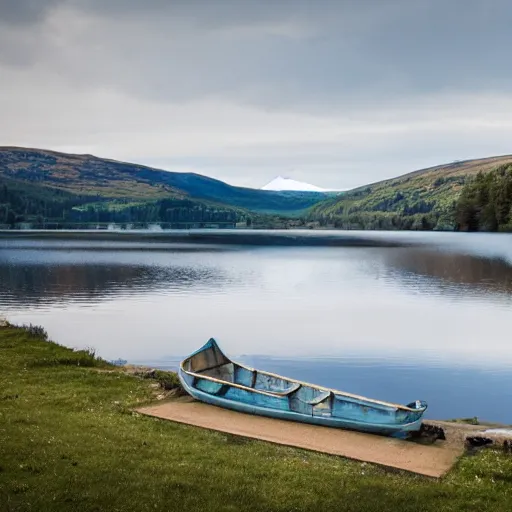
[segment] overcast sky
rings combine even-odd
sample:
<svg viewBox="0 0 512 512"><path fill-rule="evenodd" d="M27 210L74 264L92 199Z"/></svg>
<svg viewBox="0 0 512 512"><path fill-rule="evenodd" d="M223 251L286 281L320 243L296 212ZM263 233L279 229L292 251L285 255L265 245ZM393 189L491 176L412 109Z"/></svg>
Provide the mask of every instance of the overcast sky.
<svg viewBox="0 0 512 512"><path fill-rule="evenodd" d="M18 145L92 154L179 171L196 171L239 185L260 187L279 174L327 188L350 188L432 165L463 159L512 153L512 2L508 0L83 0L0 0L0 145Z"/></svg>

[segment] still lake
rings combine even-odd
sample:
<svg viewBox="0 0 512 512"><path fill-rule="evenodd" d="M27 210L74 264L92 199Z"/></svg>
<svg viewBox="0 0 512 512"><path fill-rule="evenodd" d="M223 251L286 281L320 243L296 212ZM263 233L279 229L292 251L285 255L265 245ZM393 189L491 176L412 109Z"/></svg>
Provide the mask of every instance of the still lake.
<svg viewBox="0 0 512 512"><path fill-rule="evenodd" d="M233 236L219 243L199 231L191 242L165 232L153 237L144 232L125 235L84 233L23 233L0 235L0 313L14 323L42 324L54 340L71 347L93 347L101 357L164 368L176 368L180 359L214 336L227 354L250 365L292 377L388 401L407 403L420 398L430 403L426 416L433 418L471 417L512 424L512 236L493 234L348 232L352 241L345 245L346 232L285 232L297 241L273 245L270 239L280 233L267 233L270 242L246 245L247 238L259 235L246 232L244 242ZM329 244L300 245L301 238L330 237Z"/></svg>

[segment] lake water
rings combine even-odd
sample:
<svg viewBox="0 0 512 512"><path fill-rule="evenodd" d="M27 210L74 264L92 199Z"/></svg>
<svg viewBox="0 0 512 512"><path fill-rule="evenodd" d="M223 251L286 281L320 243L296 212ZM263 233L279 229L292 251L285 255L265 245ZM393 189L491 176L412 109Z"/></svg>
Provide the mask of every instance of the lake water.
<svg viewBox="0 0 512 512"><path fill-rule="evenodd" d="M512 236L487 234L330 232L245 233L243 241L234 234L218 240L203 232L189 238L166 232L156 235L132 233L129 237L115 234L52 234L20 233L0 236L0 313L15 323L42 324L54 340L72 347L93 347L102 357L174 369L180 359L214 336L229 355L251 365L304 380L384 400L407 403L419 398L429 401L428 418L473 417L512 424ZM272 246L272 236L285 237ZM263 234L267 237L263 242L251 243Z"/></svg>

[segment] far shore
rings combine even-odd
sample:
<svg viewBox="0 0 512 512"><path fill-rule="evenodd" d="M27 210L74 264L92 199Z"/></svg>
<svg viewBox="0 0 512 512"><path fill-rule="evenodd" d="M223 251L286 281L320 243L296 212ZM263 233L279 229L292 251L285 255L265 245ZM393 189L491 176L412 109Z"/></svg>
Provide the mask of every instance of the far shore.
<svg viewBox="0 0 512 512"><path fill-rule="evenodd" d="M0 230L0 239L15 239L48 240L56 239L137 242L137 241L208 246L221 245L244 246L335 247L407 247L427 244L423 237L435 236L436 232L412 231L371 231L286 229L281 230L253 229L195 229L157 230L71 230ZM451 234L438 232L437 235L447 235Z"/></svg>

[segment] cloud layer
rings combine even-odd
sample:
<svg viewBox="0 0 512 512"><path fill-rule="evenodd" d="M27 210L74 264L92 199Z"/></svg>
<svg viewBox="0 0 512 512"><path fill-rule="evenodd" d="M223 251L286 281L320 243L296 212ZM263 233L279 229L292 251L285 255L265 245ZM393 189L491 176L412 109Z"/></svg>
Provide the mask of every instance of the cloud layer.
<svg viewBox="0 0 512 512"><path fill-rule="evenodd" d="M429 2L394 0L337 1L177 0L109 0L0 0L0 107L2 114L0 144L24 145L98 154L178 170L194 170L240 185L261 186L279 173L327 188L348 188L430 165L458 159L512 153L512 72L507 64L512 41L509 24L512 8L506 0L433 1Z"/></svg>

